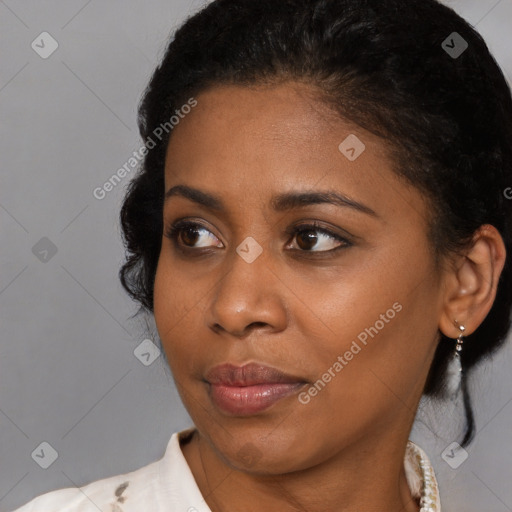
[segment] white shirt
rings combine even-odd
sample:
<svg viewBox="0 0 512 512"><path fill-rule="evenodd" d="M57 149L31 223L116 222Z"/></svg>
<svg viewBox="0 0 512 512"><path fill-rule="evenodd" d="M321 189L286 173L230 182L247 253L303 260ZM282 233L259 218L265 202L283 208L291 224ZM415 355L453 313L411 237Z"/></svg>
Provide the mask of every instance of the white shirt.
<svg viewBox="0 0 512 512"><path fill-rule="evenodd" d="M171 435L163 458L131 472L94 481L82 487L65 488L51 491L36 497L14 512L200 512L211 512L202 495L180 447L180 441L193 433L194 427ZM407 481L413 497L420 498L421 512L441 512L437 482L429 460L421 448L409 441L407 445L404 466Z"/></svg>

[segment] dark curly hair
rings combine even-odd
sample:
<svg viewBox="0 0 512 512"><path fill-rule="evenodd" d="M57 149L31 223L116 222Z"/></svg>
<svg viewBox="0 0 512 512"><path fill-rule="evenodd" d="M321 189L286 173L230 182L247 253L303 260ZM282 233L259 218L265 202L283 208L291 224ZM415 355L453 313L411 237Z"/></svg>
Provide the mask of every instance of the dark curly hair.
<svg viewBox="0 0 512 512"><path fill-rule="evenodd" d="M392 151L396 173L421 190L431 207L430 236L437 263L441 256L467 248L475 231L483 224L493 224L503 237L508 255L512 254L511 202L504 193L512 184L512 93L499 67L479 33L451 9L435 0L215 0L187 20L175 33L151 79L140 104L138 123L142 139L156 143L147 153L137 174L127 188L120 216L127 257L118 275L125 290L141 305L139 311L153 312L153 288L163 229L164 167L166 149L172 129L155 138L155 129L165 123L187 100L214 85L229 84L246 86L294 81L309 84L318 91L317 98L334 108L340 116L383 138ZM461 444L465 447L474 437L475 429L467 382L468 370L503 344L509 331L512 294L512 269L509 255L502 272L494 305L480 327L466 339L460 360L463 368L462 389L466 419L466 431ZM423 394L430 397L445 397L447 362L454 349L454 341L441 334ZM453 46L454 31L469 44L460 56L448 53L445 45Z"/></svg>

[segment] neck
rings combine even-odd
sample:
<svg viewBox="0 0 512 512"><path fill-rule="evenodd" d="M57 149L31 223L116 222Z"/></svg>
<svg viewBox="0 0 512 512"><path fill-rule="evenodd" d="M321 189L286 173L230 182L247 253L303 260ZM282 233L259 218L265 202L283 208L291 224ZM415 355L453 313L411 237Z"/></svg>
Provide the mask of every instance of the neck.
<svg viewBox="0 0 512 512"><path fill-rule="evenodd" d="M248 512L258 512L262 510L322 512L326 510L344 512L380 510L407 512L419 512L419 507L412 497L405 477L404 456L409 431L400 433L395 430L378 437L364 438L335 454L329 459L307 469L278 475L263 475L239 471L229 466L219 457L205 438L197 430L189 444L183 446L182 450L199 488L212 512L230 512L240 510Z"/></svg>

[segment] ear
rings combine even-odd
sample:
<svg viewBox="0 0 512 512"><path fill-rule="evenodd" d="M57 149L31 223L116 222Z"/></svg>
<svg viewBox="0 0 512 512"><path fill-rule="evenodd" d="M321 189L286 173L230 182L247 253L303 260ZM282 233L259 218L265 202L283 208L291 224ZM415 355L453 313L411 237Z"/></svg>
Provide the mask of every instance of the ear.
<svg viewBox="0 0 512 512"><path fill-rule="evenodd" d="M444 291L441 317L439 321L439 328L445 336L456 339L460 332L457 325L462 325L466 328L464 332L466 336L474 332L483 321L492 307L496 294L498 282L505 263L506 251L502 237L494 226L486 224L480 227L474 234L471 247L462 254L456 257L451 268L446 270Z"/></svg>

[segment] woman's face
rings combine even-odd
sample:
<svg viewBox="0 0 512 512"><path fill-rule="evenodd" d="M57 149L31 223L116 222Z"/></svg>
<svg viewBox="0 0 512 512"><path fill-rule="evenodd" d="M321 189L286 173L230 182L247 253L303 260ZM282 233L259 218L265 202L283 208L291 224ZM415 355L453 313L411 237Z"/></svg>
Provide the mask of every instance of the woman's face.
<svg viewBox="0 0 512 512"><path fill-rule="evenodd" d="M198 430L226 463L237 468L278 473L310 467L357 443L378 443L396 436L407 437L435 349L441 301L442 276L436 271L427 234L427 207L420 192L396 178L383 141L356 126L349 125L314 99L306 85L288 83L271 88L215 87L197 96L197 105L174 127L166 157L165 192L181 185L167 196L164 207L164 230L154 289L154 312L159 334L183 401ZM179 220L183 226L170 238L164 233Z"/></svg>

